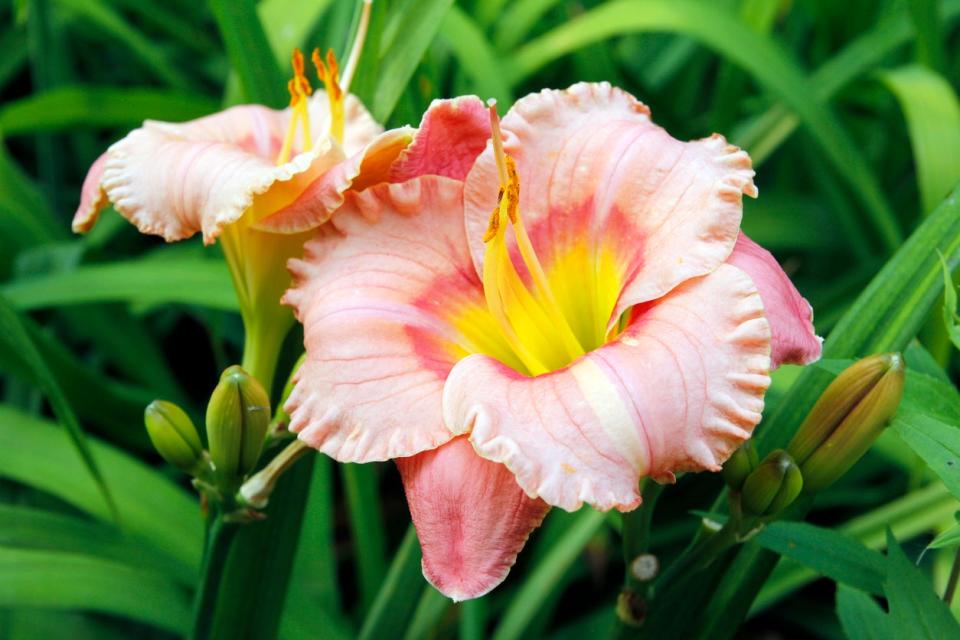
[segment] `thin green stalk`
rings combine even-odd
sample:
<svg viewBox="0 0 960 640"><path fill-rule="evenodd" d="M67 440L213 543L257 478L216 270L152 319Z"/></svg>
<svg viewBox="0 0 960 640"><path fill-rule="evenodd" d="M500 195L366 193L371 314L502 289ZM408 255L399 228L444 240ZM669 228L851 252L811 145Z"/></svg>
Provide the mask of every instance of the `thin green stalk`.
<svg viewBox="0 0 960 640"><path fill-rule="evenodd" d="M943 598L947 605L951 605L960 576L960 548L958 548L953 562Z"/></svg>
<svg viewBox="0 0 960 640"><path fill-rule="evenodd" d="M204 556L200 574L200 581L195 592L194 607L194 623L189 636L190 640L203 640L210 637L212 618L216 608L216 601L222 577L233 539L238 528L237 524L224 522L222 513L217 513L208 524L206 532L206 542Z"/></svg>
<svg viewBox="0 0 960 640"><path fill-rule="evenodd" d="M417 606L424 583L421 573L421 553L415 529L411 524L399 547L389 570L364 622L359 635L359 640L370 640L397 637L402 629L406 628Z"/></svg>
<svg viewBox="0 0 960 640"><path fill-rule="evenodd" d="M485 637L484 631L486 626L487 614L487 600L483 598L470 600L460 603L460 623L459 627L460 631L459 640L483 640Z"/></svg>
<svg viewBox="0 0 960 640"><path fill-rule="evenodd" d="M373 465L343 464L340 468L343 480L354 544L354 554L361 594L361 611L368 612L379 592L387 571L386 552L383 521L380 512L380 504L377 486L377 468Z"/></svg>

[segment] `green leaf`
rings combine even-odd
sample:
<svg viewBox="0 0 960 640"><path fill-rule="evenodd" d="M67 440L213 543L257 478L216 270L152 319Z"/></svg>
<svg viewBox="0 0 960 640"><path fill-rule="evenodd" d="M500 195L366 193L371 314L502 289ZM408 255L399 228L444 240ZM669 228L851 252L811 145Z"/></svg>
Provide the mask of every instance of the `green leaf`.
<svg viewBox="0 0 960 640"><path fill-rule="evenodd" d="M910 41L913 35L913 26L903 10L895 11L832 57L811 75L810 82L815 100L826 103L845 86L888 58L891 52ZM783 104L777 104L736 131L731 137L736 143L749 149L755 166L760 165L796 128L801 121ZM942 21L945 27L960 17L960 0L947 0L943 5Z"/></svg>
<svg viewBox="0 0 960 640"><path fill-rule="evenodd" d="M177 570L195 573L199 566L202 531L197 501L160 474L134 458L91 437L88 441L94 457L98 460L108 484L113 488L113 494L124 530L148 542L183 566ZM108 519L110 514L95 483L58 426L0 404L0 476L50 493L83 511L101 519Z"/></svg>
<svg viewBox="0 0 960 640"><path fill-rule="evenodd" d="M384 29L376 71L378 81L372 102L368 102L372 114L378 122L386 122L424 54L440 27L447 12L454 0L402 0L396 7L391 8L389 22Z"/></svg>
<svg viewBox="0 0 960 640"><path fill-rule="evenodd" d="M22 370L30 373L29 381L37 386L49 401L58 419L63 425L89 476L96 484L104 502L111 512L116 517L116 507L113 497L87 441L83 430L59 384L57 379L51 371L30 337L17 312L4 297L0 295L0 349L17 358L23 365Z"/></svg>
<svg viewBox="0 0 960 640"><path fill-rule="evenodd" d="M900 103L906 120L916 166L923 211L927 213L933 210L960 181L960 165L957 161L955 150L960 148L960 104L950 83L941 75L925 67L915 65L883 72L880 77Z"/></svg>
<svg viewBox="0 0 960 640"><path fill-rule="evenodd" d="M73 271L17 280L1 286L0 291L17 309L28 310L75 304L114 302L129 302L141 304L188 304L229 311L237 311L238 305L226 266L222 261L198 259L117 261L106 264L82 266Z"/></svg>
<svg viewBox="0 0 960 640"><path fill-rule="evenodd" d="M944 294L943 321L951 341L957 349L960 349L960 314L958 314L958 309L957 288L952 278L950 269L942 255L940 257L942 267L944 283Z"/></svg>
<svg viewBox="0 0 960 640"><path fill-rule="evenodd" d="M960 429L955 425L947 424L931 416L913 412L900 412L894 421L893 425L897 433L926 463L941 479L954 496L960 498Z"/></svg>
<svg viewBox="0 0 960 640"><path fill-rule="evenodd" d="M960 524L955 524L952 526L935 537L936 538L927 545L927 549L936 549L960 546Z"/></svg>
<svg viewBox="0 0 960 640"><path fill-rule="evenodd" d="M176 634L183 633L189 620L189 598L186 591L153 572L96 557L41 550L19 550L0 547L0 608L82 609L121 616L149 624Z"/></svg>
<svg viewBox="0 0 960 640"><path fill-rule="evenodd" d="M246 100L275 108L283 107L288 99L285 78L281 72L263 29L253 0L210 0L209 5L216 21L234 71L239 75Z"/></svg>
<svg viewBox="0 0 960 640"><path fill-rule="evenodd" d="M288 64L293 48L298 47L309 49L308 36L331 5L333 0L262 0L257 7L257 12L267 38L278 61L282 64ZM328 43L315 43L323 50Z"/></svg>
<svg viewBox="0 0 960 640"><path fill-rule="evenodd" d="M386 546L383 521L380 511L380 500L377 486L378 472L376 465L347 463L340 465L353 539L354 558L361 595L361 611L368 611L377 597L387 571L386 554Z"/></svg>
<svg viewBox="0 0 960 640"><path fill-rule="evenodd" d="M850 640L894 640L886 623L886 614L876 601L869 595L858 590L844 585L838 585L836 600L836 611L846 637Z"/></svg>
<svg viewBox="0 0 960 640"><path fill-rule="evenodd" d="M217 110L216 102L195 93L187 93L145 88L129 88L81 86L64 86L5 103L0 110L0 130L5 135L86 127L112 128L139 125L146 119L182 121L199 117Z"/></svg>
<svg viewBox="0 0 960 640"><path fill-rule="evenodd" d="M888 531L887 579L885 583L885 591L889 606L889 624L893 637L935 640L960 637L960 626L948 607L935 593L930 582L904 554L892 533Z"/></svg>
<svg viewBox="0 0 960 640"><path fill-rule="evenodd" d="M447 13L440 30L441 37L451 48L464 72L472 79L472 91L484 99L493 97L501 104L503 109L508 108L514 100L509 87L505 81L500 61L478 25L462 10L456 6L452 6Z"/></svg>
<svg viewBox="0 0 960 640"><path fill-rule="evenodd" d="M839 532L805 523L783 521L770 523L756 538L757 542L766 548L812 569L836 581L876 595L882 595L886 568L885 560L881 554L867 548L854 539Z"/></svg>
<svg viewBox="0 0 960 640"><path fill-rule="evenodd" d="M424 587L421 566L421 552L414 527L410 525L394 557L393 561L374 603L365 619L358 640L371 640L396 636L400 630L405 629L417 605L420 594Z"/></svg>
<svg viewBox="0 0 960 640"><path fill-rule="evenodd" d="M822 149L836 172L848 182L864 205L874 227L890 251L898 246L902 236L892 210L859 150L827 107L814 99L814 88L794 62L771 40L759 35L725 11L711 4L681 0L646 0L639 11L635 0L621 0L602 5L530 42L516 52L509 67L511 84L515 85L546 64L588 44L622 34L653 31L680 33L693 37L750 73L757 82L792 108Z"/></svg>
<svg viewBox="0 0 960 640"><path fill-rule="evenodd" d="M494 41L499 50L506 50L511 49L523 41L529 32L538 22L559 0L515 0L508 4L497 24Z"/></svg>
<svg viewBox="0 0 960 640"><path fill-rule="evenodd" d="M540 607L550 595L555 584L572 565L588 542L600 528L605 520L605 514L585 507L576 514L576 519L564 536L550 550L543 559L529 574L502 616L493 636L493 640L517 640L524 637L525 630L536 615Z"/></svg>
<svg viewBox="0 0 960 640"><path fill-rule="evenodd" d="M99 0L56 0L56 4L68 9L126 47L160 78L169 85L182 89L189 89L193 87L193 83L180 68L169 61L164 51L146 36L129 25L113 8Z"/></svg>
<svg viewBox="0 0 960 640"><path fill-rule="evenodd" d="M170 561L170 556L155 549L148 543L105 523L24 506L0 504L0 547L20 548L64 552L97 557L149 570L165 576L188 588L192 588L196 579L195 572L180 563Z"/></svg>
<svg viewBox="0 0 960 640"><path fill-rule="evenodd" d="M450 609L454 606L452 601L435 589L429 588L423 590L420 600L417 605L409 625L406 629L404 640L418 640L429 636L435 631L441 620Z"/></svg>
<svg viewBox="0 0 960 640"><path fill-rule="evenodd" d="M940 15L939 0L910 0L909 4L911 16L917 33L916 45L918 62L934 70L942 72L946 69L946 61Z"/></svg>

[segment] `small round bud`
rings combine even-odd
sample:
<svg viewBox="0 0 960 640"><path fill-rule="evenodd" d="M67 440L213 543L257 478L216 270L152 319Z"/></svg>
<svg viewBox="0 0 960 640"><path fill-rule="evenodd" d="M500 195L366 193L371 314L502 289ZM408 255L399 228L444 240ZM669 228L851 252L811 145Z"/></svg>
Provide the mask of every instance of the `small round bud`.
<svg viewBox="0 0 960 640"><path fill-rule="evenodd" d="M232 366L225 370L211 396L206 415L206 424L211 457L216 475L220 482L227 485L233 485L254 469L259 458L270 421L270 409L268 396L259 382L238 366Z"/></svg>
<svg viewBox="0 0 960 640"><path fill-rule="evenodd" d="M178 406L171 402L156 399L145 408L144 420L148 435L153 445L164 460L184 471L193 474L202 458L203 448L199 435L189 416Z"/></svg>
<svg viewBox="0 0 960 640"><path fill-rule="evenodd" d="M777 450L770 453L750 475L743 484L742 501L744 512L750 515L767 517L777 515L793 503L803 488L804 479L800 470L789 454L783 450Z"/></svg>

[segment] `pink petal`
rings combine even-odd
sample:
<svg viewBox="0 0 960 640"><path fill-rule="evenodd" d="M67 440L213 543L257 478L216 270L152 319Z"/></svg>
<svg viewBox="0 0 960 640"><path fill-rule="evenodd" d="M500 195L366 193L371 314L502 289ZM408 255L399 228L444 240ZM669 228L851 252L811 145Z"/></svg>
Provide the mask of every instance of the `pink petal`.
<svg viewBox="0 0 960 640"><path fill-rule="evenodd" d="M103 173L107 158L107 153L102 153L91 166L82 185L80 203L73 218L72 228L75 233L84 233L90 230L95 223L100 212L107 202L107 197L101 186Z"/></svg>
<svg viewBox="0 0 960 640"><path fill-rule="evenodd" d="M781 364L808 364L820 359L822 339L815 334L812 307L799 293L772 255L741 232L733 252L727 262L743 270L753 279L763 300L766 315L771 327L772 339L772 365L775 369Z"/></svg>
<svg viewBox="0 0 960 640"><path fill-rule="evenodd" d="M343 144L341 145L346 156L353 156L359 153L374 141L383 131L383 127L377 123L359 99L351 93L344 98L344 115L345 123ZM319 89L314 91L308 103L312 135L317 138L324 138L329 128L329 102L325 90Z"/></svg>
<svg viewBox="0 0 960 640"><path fill-rule="evenodd" d="M480 283L472 269L462 222L462 182L430 176L399 184L382 184L349 196L341 209L305 248L306 258L289 263L295 282L285 297L304 327L307 358L286 408L291 414L291 427L305 442L339 460L364 462L408 456L439 446L454 436L443 426L441 402L443 383L454 362L473 349L464 343L452 314L466 308L480 309L484 303Z"/></svg>
<svg viewBox="0 0 960 640"><path fill-rule="evenodd" d="M394 182L401 182L422 175L440 175L463 181L476 159L484 149L490 137L489 115L482 101L475 96L463 96L448 100L434 100L424 115L414 141L403 153L392 170L390 179Z"/></svg>
<svg viewBox="0 0 960 640"><path fill-rule="evenodd" d="M334 145L320 143L310 151L298 154L288 163L278 166L275 162L290 115L258 106L239 106L204 118L180 124L149 121L109 149L101 185L117 210L143 232L160 235L169 241L184 239L202 230L205 242L210 243L218 236L223 226L236 221L254 204L255 197L273 190L271 206L276 207L291 199L329 167L342 159L342 152ZM272 189L276 183L289 183L280 188Z"/></svg>
<svg viewBox="0 0 960 640"><path fill-rule="evenodd" d="M459 362L450 373L444 393L444 418L455 434L467 434L480 456L507 465L527 494L567 510L575 510L585 502L597 508L629 510L639 505L638 480L645 476L669 482L677 470L716 470L759 422L769 378L770 331L756 287L745 273L729 265L722 265L711 274L685 282L663 298L635 309L633 322L615 341L595 350L559 371L528 379L487 356L473 355Z"/></svg>
<svg viewBox="0 0 960 640"><path fill-rule="evenodd" d="M658 298L683 281L712 271L728 257L735 243L742 214L741 194L756 195L749 157L719 135L684 144L651 122L649 109L628 94L605 83L580 83L565 91L544 91L520 99L502 120L505 151L517 161L520 179L521 210L534 246L546 270L583 242L591 249L584 254L592 257L605 250L617 256L623 292L614 309L607 310L611 324L632 304ZM465 188L466 224L474 261L480 271L484 251L483 236L498 193L498 179L491 146L487 147L468 176ZM584 263L578 287L590 289L595 265Z"/></svg>
<svg viewBox="0 0 960 640"><path fill-rule="evenodd" d="M401 473L412 518L419 537L423 554L422 566L425 578L442 593L456 601L479 597L490 591L504 580L531 532L538 526L550 508L544 501L527 497L505 466L479 458L465 438L456 438L437 449L408 458L398 458L396 462Z"/></svg>

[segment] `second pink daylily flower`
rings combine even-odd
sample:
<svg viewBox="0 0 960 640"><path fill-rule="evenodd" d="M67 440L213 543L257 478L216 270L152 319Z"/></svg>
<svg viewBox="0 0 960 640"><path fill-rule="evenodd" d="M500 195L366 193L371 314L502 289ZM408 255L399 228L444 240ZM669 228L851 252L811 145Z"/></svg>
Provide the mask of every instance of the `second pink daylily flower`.
<svg viewBox="0 0 960 640"><path fill-rule="evenodd" d="M388 182L349 196L319 236L307 244L305 260L293 261L294 286L285 297L304 326L307 357L290 400L291 427L304 441L341 461L397 460L423 550L424 575L445 594L458 600L480 596L503 580L526 539L550 507L631 510L639 505L638 480L648 476L665 483L680 471L715 470L759 423L770 369L784 362L807 363L820 355L809 308L770 255L740 233L742 194L756 195L749 156L717 136L684 144L651 122L649 110L630 95L605 84L578 84L565 91L546 91L520 99L499 124L476 97L435 103L425 117L415 141L400 157Z"/></svg>

